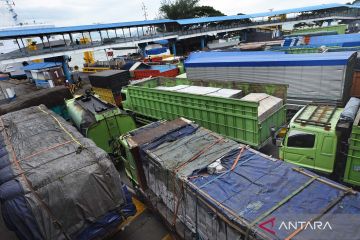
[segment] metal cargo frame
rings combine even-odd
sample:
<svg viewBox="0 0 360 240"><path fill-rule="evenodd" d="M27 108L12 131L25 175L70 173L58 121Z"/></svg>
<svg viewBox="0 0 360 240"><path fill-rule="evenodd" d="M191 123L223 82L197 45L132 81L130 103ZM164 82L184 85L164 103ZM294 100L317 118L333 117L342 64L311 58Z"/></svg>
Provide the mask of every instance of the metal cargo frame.
<svg viewBox="0 0 360 240"><path fill-rule="evenodd" d="M284 106L262 122L258 120L258 103L245 101L235 99L198 95L153 89L157 86L173 86L183 84L201 86L207 86L238 89L243 90L245 94L252 92L262 92L279 97L286 100L286 96L287 85L275 84L260 84L246 83L211 81L207 82L199 80L156 78L138 84L130 85L122 91L124 100L123 105L124 109L150 118L171 120L180 117L185 117L197 123L206 128L235 140L252 146L258 149L262 147L271 139L271 127L278 128L284 124L286 120L286 110Z"/></svg>
<svg viewBox="0 0 360 240"><path fill-rule="evenodd" d="M359 186L360 184L360 124L360 110L354 122L354 123L349 141L349 143L348 156L347 156L345 172L343 181L353 185Z"/></svg>
<svg viewBox="0 0 360 240"><path fill-rule="evenodd" d="M304 107L294 121L301 124L306 124L323 127L326 129L330 129L331 127L331 122L330 122L333 116L337 109L337 107L336 106L326 105L325 106L319 105L306 105L308 106ZM314 109L310 115L307 119L301 117L306 112L309 107L315 107ZM328 117L322 121L321 118L326 116L327 112L330 111ZM318 119L313 119L316 118Z"/></svg>

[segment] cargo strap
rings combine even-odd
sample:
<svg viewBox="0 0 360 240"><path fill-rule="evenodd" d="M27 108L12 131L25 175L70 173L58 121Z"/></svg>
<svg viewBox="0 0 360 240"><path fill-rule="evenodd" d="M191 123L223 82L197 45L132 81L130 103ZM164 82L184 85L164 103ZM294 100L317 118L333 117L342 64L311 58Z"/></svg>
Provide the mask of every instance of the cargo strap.
<svg viewBox="0 0 360 240"><path fill-rule="evenodd" d="M318 181L330 186L343 191L348 192L354 195L358 193L351 188L343 186L333 182L327 180L323 178L320 177L317 179ZM293 168L293 170L302 174L309 177L313 177L317 175L315 175L310 173L301 168Z"/></svg>
<svg viewBox="0 0 360 240"><path fill-rule="evenodd" d="M325 214L339 202L347 195L351 193L351 191L344 191L333 201L317 216L313 218L306 222L305 227L306 225L307 224L313 222L319 219ZM303 230L303 226L301 226L301 227L297 229L284 239L285 240L290 240L292 239Z"/></svg>
<svg viewBox="0 0 360 240"><path fill-rule="evenodd" d="M240 150L238 155L235 160L230 170L233 171L235 168L243 152L245 148L245 146L243 146Z"/></svg>
<svg viewBox="0 0 360 240"><path fill-rule="evenodd" d="M199 151L192 157L187 161L183 163L179 166L176 168L175 168L174 172L176 173L181 169L191 162L195 160L203 154L213 146L223 141L224 139L225 138L215 136L218 138L215 142L214 142L210 144L201 150Z"/></svg>
<svg viewBox="0 0 360 240"><path fill-rule="evenodd" d="M28 179L25 174L25 172L20 165L18 160L17 159L14 148L12 144L9 139L9 137L6 131L5 130L5 126L2 118L0 115L0 122L3 132L4 139L6 143L6 145L10 146L12 154L13 159L15 164L15 166L18 170L20 175L31 192L39 202L40 206L42 206L56 225L60 228L61 231L64 235L66 239L71 240L70 236L65 232L62 225L51 211L49 207L47 205L41 198L38 193L34 190L31 183Z"/></svg>
<svg viewBox="0 0 360 240"><path fill-rule="evenodd" d="M307 187L313 182L320 177L316 176L313 176L311 179L294 191L289 195L282 200L277 204L267 211L260 216L252 222L251 223L248 227L246 237L245 239L247 240L248 239L251 228L257 224L258 222L262 220L280 207Z"/></svg>
<svg viewBox="0 0 360 240"><path fill-rule="evenodd" d="M230 169L226 171L217 176L211 180L205 183L199 187L200 189L213 182L219 178L232 171L234 170ZM253 156L252 156L246 160L245 160L240 163L236 165L239 166L240 166L244 164L253 159L256 155L255 155ZM240 150L239 154L238 157L240 158L239 156L241 155L240 153L242 153L244 149L244 148L243 146ZM237 158L236 158L234 163L235 163ZM234 164L233 165L234 167Z"/></svg>
<svg viewBox="0 0 360 240"><path fill-rule="evenodd" d="M83 149L83 145L66 129L65 128L59 120L54 116L48 112L47 112L40 107L42 106L38 106L39 110L48 115L52 117L64 132L69 136L70 136L70 138L80 146L80 149Z"/></svg>
<svg viewBox="0 0 360 240"><path fill-rule="evenodd" d="M197 209L198 201L199 201L206 206L213 212L215 213L219 211L218 210L214 208L213 204L210 204L208 200L204 200L204 198L200 195L193 193L195 192L199 192L204 193L200 190L196 189L196 186L190 182L188 181L186 182L190 185L185 185L185 191L186 191L194 196L196 200L196 206L195 204L196 210L195 209L196 223L196 233L197 231ZM230 226L235 229L239 232L245 235L245 231L232 221L230 221L224 216L220 214L218 217L228 224ZM235 217L236 217L236 214L230 211L229 214ZM218 206L223 207L221 203L219 203L216 205L220 205ZM243 220L242 223L244 224L248 224ZM224 209L228 211L229 210L225 207ZM209 199L213 200L210 196ZM216 200L215 201L214 203L216 204ZM187 186L191 186L191 188L189 187Z"/></svg>
<svg viewBox="0 0 360 240"><path fill-rule="evenodd" d="M175 169L173 173L173 180L174 184L173 185L174 191L173 196L174 200L175 203L176 196L176 188L175 184L176 178L176 174L177 172L188 164L196 159L206 152L209 149L213 146L220 142L224 140L222 137L219 137L215 135L212 135L218 138L216 141L210 144L196 153L196 154L187 161L182 164L176 168ZM179 199L176 204L174 203L174 208L175 206L174 213L173 226L175 226L177 216L179 208L180 203L183 197L183 193L182 195L183 189L183 184L182 187L180 194L181 194L180 198L178 195L178 199Z"/></svg>
<svg viewBox="0 0 360 240"><path fill-rule="evenodd" d="M177 201L174 213L173 224L173 226L176 226L176 219L178 214L180 203L183 198L184 194L182 194L184 190L184 185L182 181L180 193L179 195L181 194L181 196L179 196L178 197L179 200ZM175 179L174 177L174 181L175 183ZM174 190L175 192L175 187ZM175 202L175 199L174 200Z"/></svg>

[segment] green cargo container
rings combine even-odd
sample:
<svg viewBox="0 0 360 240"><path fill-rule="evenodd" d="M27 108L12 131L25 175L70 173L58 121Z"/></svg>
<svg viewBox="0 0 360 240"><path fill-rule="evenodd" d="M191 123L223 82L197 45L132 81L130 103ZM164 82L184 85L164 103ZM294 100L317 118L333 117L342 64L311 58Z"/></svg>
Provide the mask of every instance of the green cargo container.
<svg viewBox="0 0 360 240"><path fill-rule="evenodd" d="M349 141L349 147L344 178L343 181L355 185L360 186L360 127L359 125L360 115L359 113L358 117L353 126L351 135Z"/></svg>
<svg viewBox="0 0 360 240"><path fill-rule="evenodd" d="M260 121L258 115L258 108L259 104L256 102L244 101L239 99L218 97L160 90L155 88L161 86L171 87L181 85L203 86L230 89L237 89L242 90L244 95L251 93L264 93L281 98L285 101L287 94L287 85L275 84L259 84L229 81L227 82L164 78L156 78L128 86L122 90L123 106L125 110L131 111L139 115L155 119L162 119L171 120L180 117L184 117L194 121L204 127L240 142L251 145L256 148L260 148L266 144L271 138L271 128L278 128L284 124L286 120L286 114L284 105L278 110L269 115L264 120Z"/></svg>
<svg viewBox="0 0 360 240"><path fill-rule="evenodd" d="M109 153L114 155L118 142L118 137L123 134L127 133L127 132L136 128L133 118L125 112L111 104L102 101L92 95L87 95L71 99L66 101L66 105L69 116L71 120L81 133L85 136L93 140L97 146Z"/></svg>

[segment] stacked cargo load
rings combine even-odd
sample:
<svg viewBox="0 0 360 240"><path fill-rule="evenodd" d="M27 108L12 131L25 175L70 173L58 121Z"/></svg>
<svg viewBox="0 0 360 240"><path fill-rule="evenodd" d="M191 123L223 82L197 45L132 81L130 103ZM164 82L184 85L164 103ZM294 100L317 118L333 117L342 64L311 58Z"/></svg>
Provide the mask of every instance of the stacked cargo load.
<svg viewBox="0 0 360 240"><path fill-rule="evenodd" d="M132 173L136 178L144 193L155 208L183 239L309 239L359 239L360 195L351 189L305 170L297 168L293 165L270 157L201 127L185 119L180 118L172 121L155 122L131 132L122 138L128 164L127 168L137 169ZM317 226L314 231L314 221ZM321 228L317 229L320 222Z"/></svg>
<svg viewBox="0 0 360 240"><path fill-rule="evenodd" d="M129 71L125 70L107 70L99 72L89 75L89 79L93 90L99 97L105 101L114 105L121 105L121 95L120 95L122 87L128 85L130 77Z"/></svg>
<svg viewBox="0 0 360 240"><path fill-rule="evenodd" d="M2 215L7 227L16 233L19 239L99 239L114 230L126 215L134 211L128 201L128 195L121 183L119 174L106 153L95 145L93 141L83 137L77 130L63 119L47 109L43 104L0 116L1 132L0 136L1 146L0 171L0 195Z"/></svg>
<svg viewBox="0 0 360 240"><path fill-rule="evenodd" d="M340 105L344 105L349 100L354 65L356 62L356 52L340 52L320 53L298 54L279 54L275 55L264 52L256 54L248 54L238 53L230 55L227 52L222 58L220 53L209 52L207 53L192 53L185 63L187 75L190 79L203 79L219 81L229 81L271 83L289 84L288 103L302 104L314 101L320 101L333 102Z"/></svg>
<svg viewBox="0 0 360 240"><path fill-rule="evenodd" d="M235 140L252 146L256 148L260 148L267 144L271 139L271 128L277 129L285 123L286 117L284 104L286 100L287 90L287 86L279 84L267 84L215 81L201 81L185 79L159 78L155 78L134 84L128 86L122 90L123 104L123 108L136 114L137 119L162 119L171 120L181 117L185 117L196 122L202 126ZM275 101L267 106L270 114L264 115L260 114L262 110L261 101L251 99L243 100L238 98L250 93L262 93L267 95L272 95ZM214 92L218 96L213 96Z"/></svg>

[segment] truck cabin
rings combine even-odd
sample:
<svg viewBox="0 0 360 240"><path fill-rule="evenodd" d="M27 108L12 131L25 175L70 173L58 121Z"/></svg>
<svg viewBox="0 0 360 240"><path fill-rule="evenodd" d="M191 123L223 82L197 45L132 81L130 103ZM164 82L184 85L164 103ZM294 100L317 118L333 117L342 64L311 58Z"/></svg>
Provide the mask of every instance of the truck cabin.
<svg viewBox="0 0 360 240"><path fill-rule="evenodd" d="M337 130L337 126L343 109L335 106L319 105L307 105L294 116L290 123L286 134L280 147L279 157L285 161L314 170L328 174L333 173L339 141L339 133Z"/></svg>

